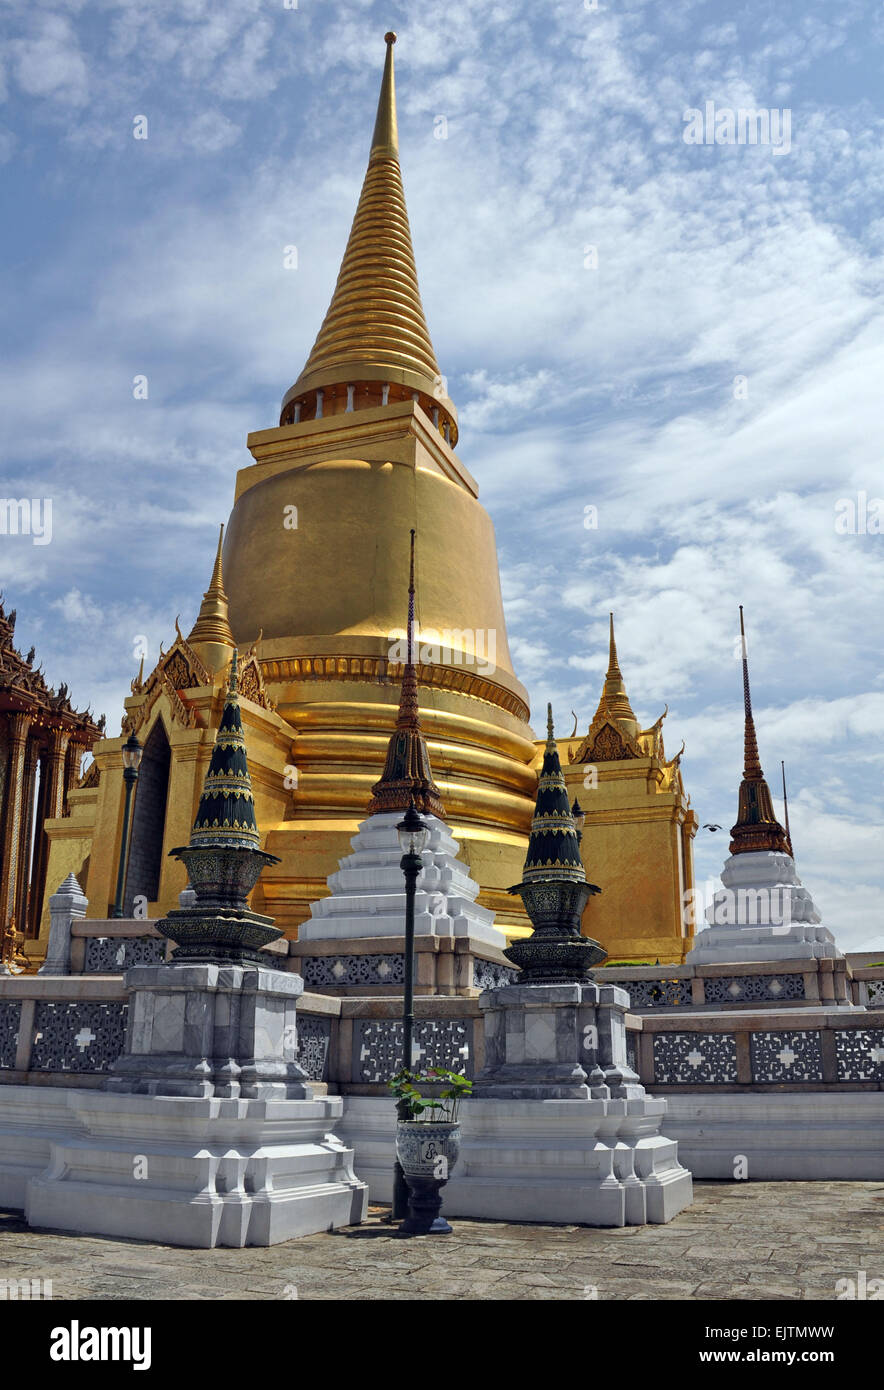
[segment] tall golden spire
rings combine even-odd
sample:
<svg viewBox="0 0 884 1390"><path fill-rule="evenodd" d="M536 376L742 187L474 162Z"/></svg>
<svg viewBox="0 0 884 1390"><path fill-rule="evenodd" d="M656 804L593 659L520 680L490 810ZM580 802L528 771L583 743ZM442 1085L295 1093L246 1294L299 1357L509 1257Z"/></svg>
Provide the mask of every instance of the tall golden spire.
<svg viewBox="0 0 884 1390"><path fill-rule="evenodd" d="M370 159L379 158L392 158L398 162L399 147L398 142L398 126L395 93L395 82L393 48L397 36L392 31L385 34L386 52L385 63L370 154Z"/></svg>
<svg viewBox="0 0 884 1390"><path fill-rule="evenodd" d="M439 791L433 781L428 752L420 725L417 676L413 656L415 599L414 572L415 530L410 531L411 541L407 641L407 657L403 672L399 709L394 732L390 739L382 778L372 789L373 794L368 809L369 816L379 812L406 811L412 802L418 811L444 818L444 809Z"/></svg>
<svg viewBox="0 0 884 1390"><path fill-rule="evenodd" d="M792 854L787 833L776 819L770 791L765 779L760 761L751 702L743 609L740 604L740 620L744 705L744 771L739 793L738 820L731 830L730 853L774 851Z"/></svg>
<svg viewBox="0 0 884 1390"><path fill-rule="evenodd" d="M231 650L236 648L228 617L228 601L223 584L222 561L222 548L224 529L223 523L220 528L217 551L209 587L204 594L197 618L187 640L211 670L217 670L229 663Z"/></svg>
<svg viewBox="0 0 884 1390"><path fill-rule="evenodd" d="M601 697L594 719L607 715L616 721L624 720L629 721L633 736L639 731L639 725L626 693L623 677L620 669L615 641L613 613L609 614L609 662Z"/></svg>
<svg viewBox="0 0 884 1390"><path fill-rule="evenodd" d="M281 425L415 398L453 445L457 438L456 410L445 393L422 306L399 164L393 50L397 35L388 32L385 64L367 172L331 303L303 371L282 402Z"/></svg>

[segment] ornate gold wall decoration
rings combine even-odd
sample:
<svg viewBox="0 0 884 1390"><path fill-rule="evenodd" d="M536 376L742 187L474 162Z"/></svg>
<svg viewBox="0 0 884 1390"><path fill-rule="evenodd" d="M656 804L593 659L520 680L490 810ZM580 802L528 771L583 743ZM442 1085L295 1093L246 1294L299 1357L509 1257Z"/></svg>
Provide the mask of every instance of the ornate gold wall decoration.
<svg viewBox="0 0 884 1390"><path fill-rule="evenodd" d="M260 665L252 650L240 667L239 684L240 694L244 697L266 709L276 709L275 705L266 694Z"/></svg>

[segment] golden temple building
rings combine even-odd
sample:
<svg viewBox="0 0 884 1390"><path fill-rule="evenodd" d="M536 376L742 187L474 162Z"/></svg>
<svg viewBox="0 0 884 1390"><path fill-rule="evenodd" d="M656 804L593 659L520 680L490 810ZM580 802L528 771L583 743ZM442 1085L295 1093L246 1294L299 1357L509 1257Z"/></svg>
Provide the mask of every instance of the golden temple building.
<svg viewBox="0 0 884 1390"><path fill-rule="evenodd" d="M236 476L234 503L196 621L186 638L180 629L152 672L133 681L120 737L96 743L93 766L69 796L70 815L49 821L49 892L72 871L89 897L89 917L105 918L113 902L123 823L122 744L132 731L145 749L134 800L124 912L158 917L177 904L185 873L167 851L187 841L223 706L227 670L234 647L240 652L240 702L262 847L281 861L265 871L251 903L294 937L365 816L398 714L411 529L416 530L420 719L447 820L486 905L510 936L531 930L520 900L507 891L521 879L542 751L529 725L528 696L513 670L507 639L493 526L478 498L478 486L457 455L458 417L439 370L421 302L399 164L392 35L386 35L386 59L367 171L332 299L304 369L284 397L278 426L248 436L252 462ZM680 961L685 947L674 905L683 885L690 886L690 820L676 760L665 763L659 729L640 732L624 694L607 723L594 720L579 758L594 754L600 772L583 842L589 873L604 892L591 903L588 930L618 958L638 952ZM626 751L603 757L613 735ZM582 776L575 762L566 775L575 787ZM48 930L48 905L43 911L42 952Z"/></svg>
<svg viewBox="0 0 884 1390"><path fill-rule="evenodd" d="M650 728L642 729L632 709L620 669L611 614L608 666L600 701L586 735L577 742L570 740L561 750L564 774L570 797L578 800L586 815L582 846L585 867L604 890L587 909L584 930L605 945L611 961L680 963L693 943L693 925L685 926L686 893L693 888L693 841L698 823L684 788L680 767L682 751L667 760L661 731L666 710Z"/></svg>

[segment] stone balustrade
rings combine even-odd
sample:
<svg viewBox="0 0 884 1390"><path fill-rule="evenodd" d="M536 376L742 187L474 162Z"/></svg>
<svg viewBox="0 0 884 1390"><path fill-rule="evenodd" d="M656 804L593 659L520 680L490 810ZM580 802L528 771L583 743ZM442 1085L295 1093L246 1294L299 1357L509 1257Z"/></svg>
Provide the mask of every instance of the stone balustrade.
<svg viewBox="0 0 884 1390"><path fill-rule="evenodd" d="M884 1089L884 1008L842 1011L817 1006L798 1013L791 1009L656 1011L626 1016L631 1060L644 1085L657 1093ZM0 1083L99 1086L124 1045L129 1002L122 976L88 974L64 977L19 976L0 979ZM307 992L298 1004L299 1059L313 1080L334 1093L349 1095L386 1095L386 1080L401 1066L401 1002L393 997L351 997ZM417 1067L442 1066L474 1077L484 1061L483 1022L477 999L460 996L423 996L415 999Z"/></svg>
<svg viewBox="0 0 884 1390"><path fill-rule="evenodd" d="M404 937L397 936L302 941L288 942L289 960L287 966L302 975L307 989L347 997L400 996L404 978ZM415 940L414 996L448 996L475 998L484 990L514 981L520 973L497 948L469 937L442 937L434 935L416 935Z"/></svg>
<svg viewBox="0 0 884 1390"><path fill-rule="evenodd" d="M851 967L850 957L832 959L808 959L730 964L627 966L601 967L594 972L599 982L615 983L630 992L632 1011L741 1010L748 1008L793 1009L823 1004L829 1007L864 1006L875 998L861 998L860 981L866 977L884 984L884 968Z"/></svg>
<svg viewBox="0 0 884 1390"><path fill-rule="evenodd" d="M797 1014L793 1011L730 1014L714 1013L642 1017L638 1046L638 1071L644 1084L661 1095L671 1091L841 1090L884 1089L884 1009L843 1012L821 1008Z"/></svg>
<svg viewBox="0 0 884 1390"><path fill-rule="evenodd" d="M819 1005L868 1008L884 1007L884 964L870 964L872 952L831 959L704 965L603 966L594 972L599 982L615 983L629 991L634 1013L694 1010L794 1009ZM308 991L342 997L399 997L404 977L404 954L402 937L307 942L275 942L273 953L288 956L284 968L301 973ZM496 948L465 938L416 938L415 996L476 998L485 989L516 981L519 972ZM156 963L168 957L172 947L156 931L152 921L132 918L75 920L71 925L71 974L121 974L133 964Z"/></svg>

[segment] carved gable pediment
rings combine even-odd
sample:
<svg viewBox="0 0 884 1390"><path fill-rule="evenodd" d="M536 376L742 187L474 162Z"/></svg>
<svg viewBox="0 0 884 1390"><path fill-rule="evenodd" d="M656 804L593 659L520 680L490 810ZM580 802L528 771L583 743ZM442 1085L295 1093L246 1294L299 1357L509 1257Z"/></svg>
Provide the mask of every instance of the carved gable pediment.
<svg viewBox="0 0 884 1390"><path fill-rule="evenodd" d="M164 667L164 674L176 690L190 688L194 683L193 674L181 651L174 651L166 660Z"/></svg>
<svg viewBox="0 0 884 1390"><path fill-rule="evenodd" d="M177 691L210 684L212 680L211 673L178 629L176 639L168 654L161 661L163 674L167 682Z"/></svg>
<svg viewBox="0 0 884 1390"><path fill-rule="evenodd" d="M121 728L122 734L138 733L148 721L152 711L160 696L165 694L168 702L172 721L186 728L197 728L199 722L193 709L186 705L179 695L177 690L168 677L164 666L158 666L144 685L140 703L128 709L123 718Z"/></svg>
<svg viewBox="0 0 884 1390"><path fill-rule="evenodd" d="M586 736L575 753L569 751L569 763L592 763L618 761L637 758L642 755L634 740L624 733L608 718L604 717L592 724Z"/></svg>

